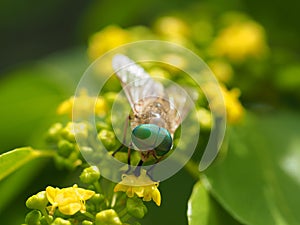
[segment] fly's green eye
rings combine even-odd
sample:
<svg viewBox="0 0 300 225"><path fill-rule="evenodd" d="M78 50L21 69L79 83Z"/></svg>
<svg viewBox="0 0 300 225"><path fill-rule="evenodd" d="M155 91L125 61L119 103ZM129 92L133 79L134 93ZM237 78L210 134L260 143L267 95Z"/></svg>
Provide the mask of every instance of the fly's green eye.
<svg viewBox="0 0 300 225"><path fill-rule="evenodd" d="M161 156L165 154L171 149L172 145L172 138L168 130L165 129L154 124L141 124L133 129L132 134L132 141L136 147L142 151L152 150L154 149L155 150L157 155Z"/></svg>

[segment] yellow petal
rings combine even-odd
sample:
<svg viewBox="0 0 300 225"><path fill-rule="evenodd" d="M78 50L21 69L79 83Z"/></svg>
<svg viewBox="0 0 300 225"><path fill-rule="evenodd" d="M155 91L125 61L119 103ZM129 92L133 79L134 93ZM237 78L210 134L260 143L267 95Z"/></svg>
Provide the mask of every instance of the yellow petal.
<svg viewBox="0 0 300 225"><path fill-rule="evenodd" d="M48 200L51 204L54 204L56 195L58 194L56 193L60 190L58 188L54 188L50 186L49 185L46 189L46 196Z"/></svg>
<svg viewBox="0 0 300 225"><path fill-rule="evenodd" d="M121 192L126 192L129 186L121 184L122 183L118 183L114 188L114 192L123 191Z"/></svg>
<svg viewBox="0 0 300 225"><path fill-rule="evenodd" d="M72 203L64 205L59 206L59 211L64 214L67 215L73 215L80 210L81 210L82 206L82 204L78 202L73 202L75 203Z"/></svg>
<svg viewBox="0 0 300 225"><path fill-rule="evenodd" d="M161 196L159 191L156 187L152 192L152 198L155 203L159 206L160 206L161 202Z"/></svg>
<svg viewBox="0 0 300 225"><path fill-rule="evenodd" d="M87 200L91 198L95 193L94 191L84 189L80 188L74 188L75 193L76 193L80 200Z"/></svg>

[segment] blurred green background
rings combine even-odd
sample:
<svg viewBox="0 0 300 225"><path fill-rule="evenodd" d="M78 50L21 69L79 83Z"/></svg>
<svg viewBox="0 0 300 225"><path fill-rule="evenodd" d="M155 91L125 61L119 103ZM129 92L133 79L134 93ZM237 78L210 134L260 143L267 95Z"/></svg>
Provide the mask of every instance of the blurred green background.
<svg viewBox="0 0 300 225"><path fill-rule="evenodd" d="M280 1L236 0L214 0L210 1L182 0L111 1L107 0L81 1L62 0L42 1L33 0L21 1L1 0L0 5L0 115L2 119L0 129L0 152L26 145L43 146L43 134L55 119L56 106L63 100L72 95L80 77L89 64L86 54L88 40L91 34L110 24L117 24L123 27L135 25L152 25L153 21L160 16L177 11L184 11L193 8L194 4L210 5L216 14L234 10L245 12L265 28L271 53L276 52L273 63L283 73L292 74L293 79L279 88L280 101L275 103L275 107L293 110L299 115L299 102L300 78L299 69L300 38L299 20L300 2L295 0ZM52 162L44 160L27 166L0 183L0 218L1 224L12 225L22 223L27 210L24 204L28 196L44 188L47 184L58 185L69 184L74 178L68 173L58 175ZM163 221L167 224L186 224L186 203L189 196L183 195L177 199L178 193L190 193L194 183L193 179L185 179L189 175L182 171L175 176L161 185L162 192L166 193L164 201L169 201L175 209L158 208L152 207L146 219L151 224ZM172 219L166 212L174 211ZM249 97L246 102L250 104L253 99Z"/></svg>

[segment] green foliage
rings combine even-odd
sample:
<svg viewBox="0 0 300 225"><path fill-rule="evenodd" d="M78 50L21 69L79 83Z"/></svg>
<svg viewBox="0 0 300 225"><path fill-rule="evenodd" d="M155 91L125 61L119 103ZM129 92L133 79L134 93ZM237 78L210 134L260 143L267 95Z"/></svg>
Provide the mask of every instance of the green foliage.
<svg viewBox="0 0 300 225"><path fill-rule="evenodd" d="M277 112L272 115L249 115L245 125L234 127L230 130L230 136L229 145L225 157L211 167L205 172L207 185L205 186L212 194L229 213L243 223L248 224L285 224L296 225L300 220L300 216L298 210L300 206L300 199L298 194L300 186L299 181L300 150L299 134L300 118L298 114L281 112Z"/></svg>
<svg viewBox="0 0 300 225"><path fill-rule="evenodd" d="M194 186L193 191L188 203L188 210L187 212L189 225L221 225L225 224L236 225L241 224L238 222L227 213L211 196L209 192L203 185L199 180Z"/></svg>
<svg viewBox="0 0 300 225"><path fill-rule="evenodd" d="M40 157L43 156L43 152L36 151L29 147L23 147L25 148L21 148L10 151L1 155L0 156L0 181L21 167L25 164L30 162L32 160ZM50 157L54 155L50 153Z"/></svg>

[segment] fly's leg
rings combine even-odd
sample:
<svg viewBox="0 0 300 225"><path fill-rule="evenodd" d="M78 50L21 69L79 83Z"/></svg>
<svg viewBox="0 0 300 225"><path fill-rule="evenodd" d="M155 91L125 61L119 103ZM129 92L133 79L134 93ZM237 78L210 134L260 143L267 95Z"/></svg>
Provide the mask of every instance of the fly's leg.
<svg viewBox="0 0 300 225"><path fill-rule="evenodd" d="M146 174L153 180L155 180L152 178L153 176L151 173L156 165L158 163L165 158L162 156L159 158L157 156L155 152L156 151L152 151L151 153L152 155L155 159L156 160L154 164L147 170Z"/></svg>
<svg viewBox="0 0 300 225"><path fill-rule="evenodd" d="M112 153L113 158L114 157L116 153L123 149L125 147L124 143L126 142L126 138L128 126L129 120L131 119L130 114L126 119L124 127L124 132L123 130L124 135L123 136L123 140L121 146Z"/></svg>
<svg viewBox="0 0 300 225"><path fill-rule="evenodd" d="M144 162L142 159L141 159L138 164L135 170L134 169L134 173L136 177L140 176L141 171L141 167Z"/></svg>

